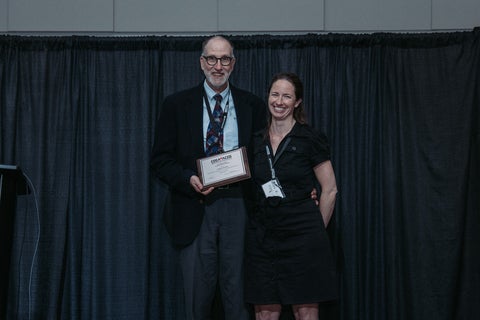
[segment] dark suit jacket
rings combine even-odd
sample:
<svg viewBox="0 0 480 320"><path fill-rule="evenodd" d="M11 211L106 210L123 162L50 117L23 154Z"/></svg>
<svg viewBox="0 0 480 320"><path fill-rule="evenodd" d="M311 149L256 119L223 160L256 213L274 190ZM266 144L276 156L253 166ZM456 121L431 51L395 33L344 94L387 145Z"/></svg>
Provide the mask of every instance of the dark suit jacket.
<svg viewBox="0 0 480 320"><path fill-rule="evenodd" d="M192 242L197 235L204 216L205 197L194 191L189 182L192 175L197 175L196 160L205 157L203 135L203 81L199 86L179 92L165 98L156 126L155 138L151 158L151 169L154 176L168 185L170 191L169 208L164 212L167 229L175 245L184 246ZM237 117L239 146L246 146L250 161L252 153L250 149L253 133L266 126L266 107L264 102L258 97L246 91L230 86ZM240 182L246 200L250 198L249 191L253 190L250 179Z"/></svg>

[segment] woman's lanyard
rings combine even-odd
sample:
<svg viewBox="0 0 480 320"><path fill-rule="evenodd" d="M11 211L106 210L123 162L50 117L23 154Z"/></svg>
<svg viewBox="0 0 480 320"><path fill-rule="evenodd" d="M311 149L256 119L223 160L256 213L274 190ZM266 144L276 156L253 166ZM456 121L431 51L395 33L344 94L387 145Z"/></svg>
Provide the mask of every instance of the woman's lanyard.
<svg viewBox="0 0 480 320"><path fill-rule="evenodd" d="M219 128L220 131L223 131L223 129L227 120L228 113L229 109L229 103L230 99L231 91L229 90L226 98L227 100L225 107L225 109L222 113L223 118ZM210 121L211 125L217 126L218 124L214 119L210 106L208 97L207 96L205 91L204 89L203 94L205 103Z"/></svg>
<svg viewBox="0 0 480 320"><path fill-rule="evenodd" d="M276 174L273 166L276 161L275 162L272 158L272 155L269 147L267 143L265 146L268 160L271 172L272 180L276 179ZM275 159L278 159L283 153L290 142L291 138L292 137L288 137L277 154L276 153Z"/></svg>
<svg viewBox="0 0 480 320"><path fill-rule="evenodd" d="M285 198L286 197L281 185L277 177L275 172L274 167L275 160L272 159L272 155L268 144L264 147L266 148L266 152L271 172L271 180L263 184L262 187L266 198L275 197ZM289 143L291 139L289 136L276 156L275 159L278 159L284 151Z"/></svg>
<svg viewBox="0 0 480 320"><path fill-rule="evenodd" d="M273 166L272 156L268 144L265 145L265 146L267 157L269 164L271 172L271 179L274 180L276 179L276 175L275 170Z"/></svg>

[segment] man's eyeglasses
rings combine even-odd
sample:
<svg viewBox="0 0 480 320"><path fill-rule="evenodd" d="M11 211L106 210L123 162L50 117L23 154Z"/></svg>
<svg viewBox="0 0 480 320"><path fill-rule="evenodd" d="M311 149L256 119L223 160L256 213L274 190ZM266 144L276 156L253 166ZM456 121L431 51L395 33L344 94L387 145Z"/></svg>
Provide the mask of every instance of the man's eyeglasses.
<svg viewBox="0 0 480 320"><path fill-rule="evenodd" d="M213 66L217 64L217 61L220 61L220 64L223 66L229 66L234 58L233 57L225 56L218 58L214 56L206 56L202 55L203 59L204 58L208 65Z"/></svg>

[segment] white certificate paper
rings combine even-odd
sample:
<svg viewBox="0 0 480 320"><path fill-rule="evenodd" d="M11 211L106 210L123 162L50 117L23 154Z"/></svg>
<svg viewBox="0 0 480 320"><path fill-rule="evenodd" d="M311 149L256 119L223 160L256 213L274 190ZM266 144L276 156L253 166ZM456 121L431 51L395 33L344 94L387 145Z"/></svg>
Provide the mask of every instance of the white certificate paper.
<svg viewBox="0 0 480 320"><path fill-rule="evenodd" d="M215 187L222 186L250 178L250 172L248 164L248 160L245 147L241 147L230 151L203 158L197 160L197 167L201 181L205 187Z"/></svg>

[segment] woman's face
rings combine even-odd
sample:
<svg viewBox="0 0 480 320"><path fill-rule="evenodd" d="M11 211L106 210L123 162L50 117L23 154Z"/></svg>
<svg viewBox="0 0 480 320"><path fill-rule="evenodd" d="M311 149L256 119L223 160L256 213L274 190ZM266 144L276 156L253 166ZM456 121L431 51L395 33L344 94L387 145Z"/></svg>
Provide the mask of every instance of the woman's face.
<svg viewBox="0 0 480 320"><path fill-rule="evenodd" d="M301 103L301 99L296 100L295 89L293 84L288 81L283 79L280 79L274 82L270 90L268 100L269 110L271 114L273 119L278 120L283 120L293 118L293 113L295 108Z"/></svg>

